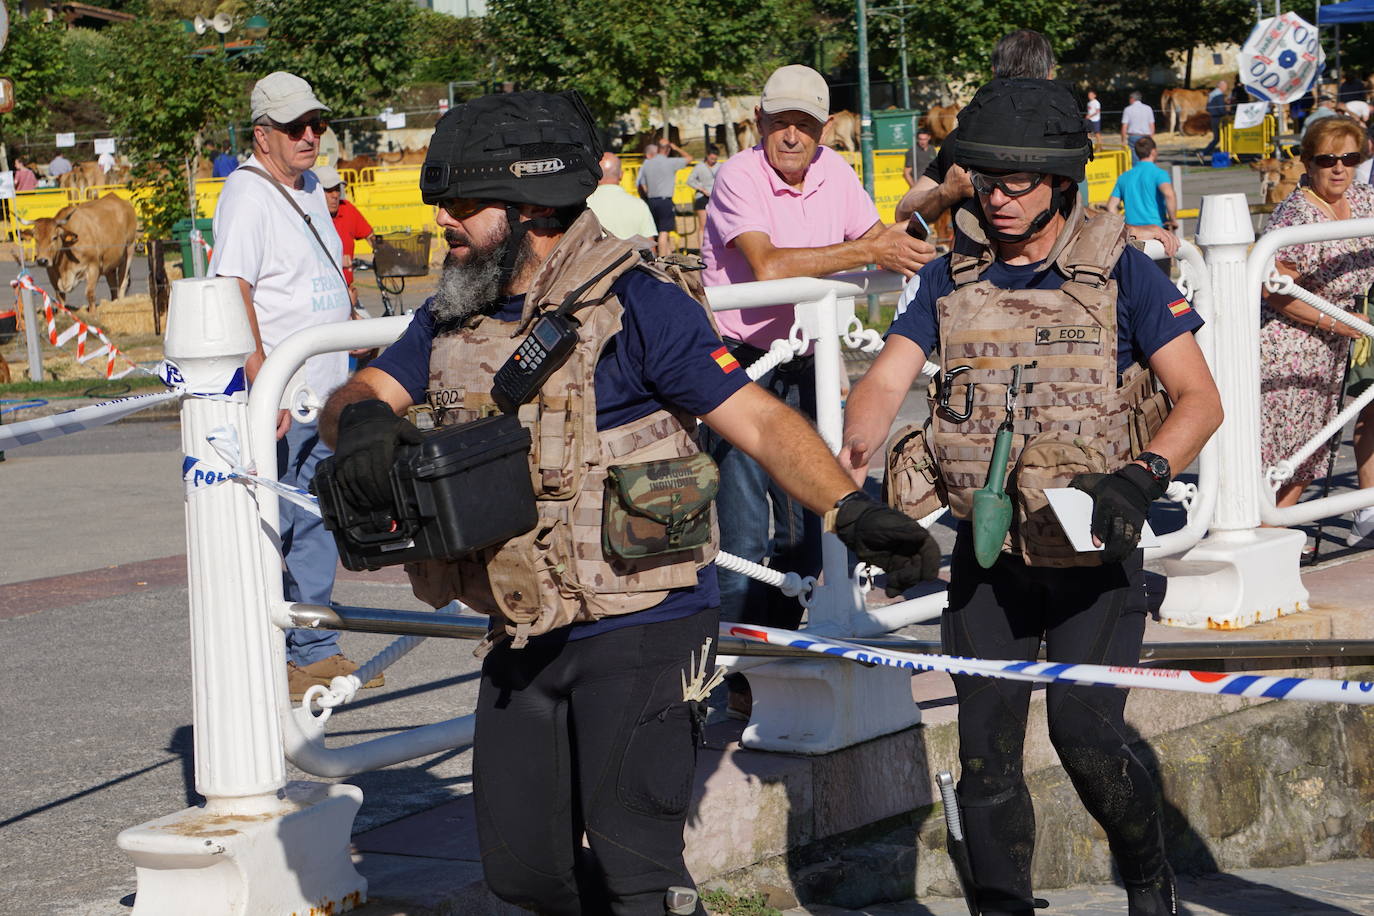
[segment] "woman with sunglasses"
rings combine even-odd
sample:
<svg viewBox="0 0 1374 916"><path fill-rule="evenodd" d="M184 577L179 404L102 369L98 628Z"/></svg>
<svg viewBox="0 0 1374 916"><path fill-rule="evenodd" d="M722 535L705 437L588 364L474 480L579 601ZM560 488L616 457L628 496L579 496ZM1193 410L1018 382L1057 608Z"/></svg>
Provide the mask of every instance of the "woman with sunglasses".
<svg viewBox="0 0 1374 916"><path fill-rule="evenodd" d="M1338 409L1350 342L1360 334L1293 297L1270 294L1262 307L1261 323L1262 462L1267 468L1295 453L1333 418ZM1330 221L1374 217L1374 187L1355 181L1356 168L1364 158L1365 132L1358 120L1335 115L1312 124L1302 140L1301 157L1307 171L1300 186L1275 208L1265 230ZM1374 241L1366 237L1299 244L1282 248L1276 255L1276 268L1313 293L1350 309L1374 282ZM1297 503L1305 487L1325 469L1338 439L1299 465L1292 479L1279 488L1275 499L1280 507ZM1364 414L1357 425L1355 445L1361 487L1374 486L1374 435ZM1374 512L1363 510L1369 517L1362 522L1358 515L1353 542L1374 530Z"/></svg>

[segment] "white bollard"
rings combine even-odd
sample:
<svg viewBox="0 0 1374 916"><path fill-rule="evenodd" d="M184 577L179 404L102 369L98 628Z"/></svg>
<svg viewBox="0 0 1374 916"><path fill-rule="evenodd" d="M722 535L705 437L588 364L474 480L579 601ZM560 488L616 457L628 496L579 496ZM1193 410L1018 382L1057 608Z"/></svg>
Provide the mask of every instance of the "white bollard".
<svg viewBox="0 0 1374 916"><path fill-rule="evenodd" d="M1246 198L1242 193L1204 196L1196 240L1204 250L1213 296L1214 373L1226 416L1213 441L1221 471L1217 501L1208 536L1179 559L1163 561L1170 581L1159 615L1165 624L1194 628L1236 629L1305 609L1308 595L1299 575L1303 533L1293 529L1259 528L1261 487L1265 485L1260 462L1259 345L1259 291L1246 286L1247 251L1255 239Z"/></svg>
<svg viewBox="0 0 1374 916"><path fill-rule="evenodd" d="M242 380L243 362L255 346L236 280L223 278L176 281L172 288L165 353L187 390L182 400L183 450L199 463L186 497L196 787L207 803L120 832L118 843L134 861L138 877L135 916L196 912L208 914L281 914L347 910L364 900L367 882L354 870L348 852L351 824L362 798L356 786L286 781L279 712L285 693L285 638L270 620L265 601L264 576L280 576L279 565L264 564L257 504L250 488L230 482L212 482L229 469L205 440L217 426L246 431L247 399Z"/></svg>
<svg viewBox="0 0 1374 916"><path fill-rule="evenodd" d="M750 668L748 675L753 701L751 718L740 739L746 748L805 754L825 754L919 724L921 711L912 700L910 672L885 667L836 669L831 662L808 659L785 659ZM854 315L854 299L838 300L833 289L819 300L798 304L795 314L805 337L814 342L814 358L817 377L817 431L832 450L839 451L842 436L841 375L844 369L839 336ZM848 571L848 550L833 533L822 534L823 580L811 593L806 629L837 637L853 635L856 616L864 606L863 592Z"/></svg>

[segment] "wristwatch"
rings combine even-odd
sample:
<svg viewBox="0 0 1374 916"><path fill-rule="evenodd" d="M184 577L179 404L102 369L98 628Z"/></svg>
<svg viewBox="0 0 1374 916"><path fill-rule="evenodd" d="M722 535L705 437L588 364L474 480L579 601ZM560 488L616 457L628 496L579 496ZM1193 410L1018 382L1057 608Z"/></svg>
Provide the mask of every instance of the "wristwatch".
<svg viewBox="0 0 1374 916"><path fill-rule="evenodd" d="M1167 489L1172 477L1171 467L1169 461L1161 455L1146 451L1139 454L1135 460L1144 463L1147 470L1161 488Z"/></svg>

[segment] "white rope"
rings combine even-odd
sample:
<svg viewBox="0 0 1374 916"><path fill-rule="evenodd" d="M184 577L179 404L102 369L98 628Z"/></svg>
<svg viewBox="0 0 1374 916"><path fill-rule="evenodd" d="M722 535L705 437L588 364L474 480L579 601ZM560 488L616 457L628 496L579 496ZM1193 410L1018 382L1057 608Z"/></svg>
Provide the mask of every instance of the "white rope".
<svg viewBox="0 0 1374 916"><path fill-rule="evenodd" d="M789 361L797 354L805 350L805 342L798 347L795 342L787 339L777 339L772 342L767 353L746 368L747 374L751 380L756 381L768 372Z"/></svg>
<svg viewBox="0 0 1374 916"><path fill-rule="evenodd" d="M808 606L811 590L815 587L815 577L802 577L794 572L783 573L726 552L722 551L717 554L715 561L719 567L748 577L780 589L785 596L798 597L804 606Z"/></svg>
<svg viewBox="0 0 1374 916"><path fill-rule="evenodd" d="M328 687L320 685L313 686L306 691L301 701L302 707L322 724L331 716L332 708L350 703L361 686L381 674L393 664L427 639L423 636L402 636L394 640L360 667L353 674L334 677ZM457 615L467 609L456 600L435 612L439 614ZM317 716L311 710L312 701L317 702L321 711Z"/></svg>

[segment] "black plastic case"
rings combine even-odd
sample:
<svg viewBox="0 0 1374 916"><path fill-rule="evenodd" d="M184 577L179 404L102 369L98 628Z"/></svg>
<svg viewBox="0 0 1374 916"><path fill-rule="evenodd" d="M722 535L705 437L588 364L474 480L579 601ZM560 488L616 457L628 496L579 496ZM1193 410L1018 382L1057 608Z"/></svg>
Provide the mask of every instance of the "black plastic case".
<svg viewBox="0 0 1374 916"><path fill-rule="evenodd" d="M369 570L417 560L460 556L492 546L532 530L538 519L528 460L532 437L513 415L500 415L425 433L419 446L399 445L391 477L396 512L361 510L347 503L335 479L335 457L328 457L319 463L312 488L317 493L326 528L333 532L343 565L352 571Z"/></svg>

